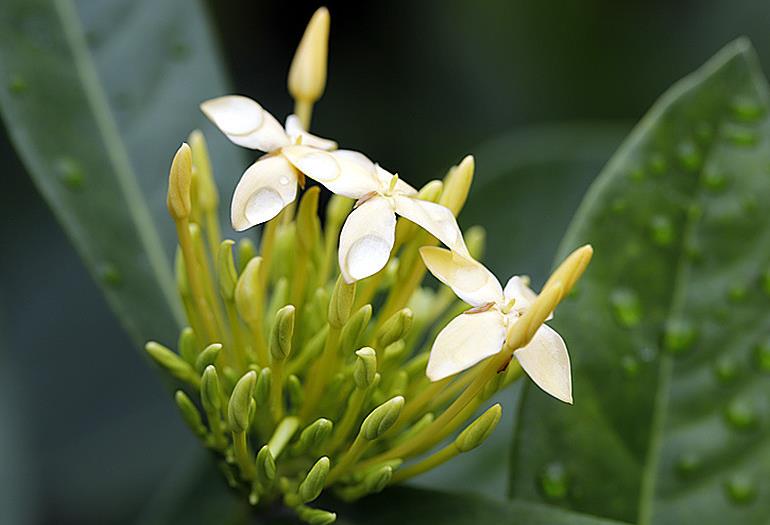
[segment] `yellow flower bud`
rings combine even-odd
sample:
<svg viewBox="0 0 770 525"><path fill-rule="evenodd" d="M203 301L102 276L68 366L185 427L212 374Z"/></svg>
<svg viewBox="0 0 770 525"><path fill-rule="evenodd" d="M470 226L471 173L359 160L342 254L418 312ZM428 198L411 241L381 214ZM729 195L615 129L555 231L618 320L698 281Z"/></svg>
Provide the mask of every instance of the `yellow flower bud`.
<svg viewBox="0 0 770 525"><path fill-rule="evenodd" d="M452 168L444 179L444 189L439 202L451 210L456 217L462 209L466 201L473 178L475 166L474 158L469 154L462 160L460 164Z"/></svg>
<svg viewBox="0 0 770 525"><path fill-rule="evenodd" d="M199 130L194 130L188 138L190 146L192 158L192 165L195 170L197 189L197 198L201 211L207 213L216 210L219 202L219 196L213 176L207 145L203 133Z"/></svg>
<svg viewBox="0 0 770 525"><path fill-rule="evenodd" d="M191 148L184 142L177 151L173 159L169 175L169 181L167 197L167 206L170 214L174 220L179 220L189 218L191 211L191 201L192 161Z"/></svg>
<svg viewBox="0 0 770 525"><path fill-rule="evenodd" d="M290 93L295 100L307 101L312 104L320 98L324 92L327 73L328 40L330 21L329 10L322 6L315 12L308 25L297 49L291 65L288 77L288 88Z"/></svg>

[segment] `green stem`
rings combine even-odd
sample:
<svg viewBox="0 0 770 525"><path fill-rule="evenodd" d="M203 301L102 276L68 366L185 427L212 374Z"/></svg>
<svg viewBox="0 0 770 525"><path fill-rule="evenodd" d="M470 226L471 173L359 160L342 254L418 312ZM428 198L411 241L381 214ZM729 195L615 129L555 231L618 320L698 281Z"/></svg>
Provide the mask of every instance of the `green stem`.
<svg viewBox="0 0 770 525"><path fill-rule="evenodd" d="M312 414L317 405L327 381L334 369L337 358L337 348L341 329L330 325L324 349L322 354L312 369L307 380L304 396L305 402L301 412L301 419L306 422Z"/></svg>
<svg viewBox="0 0 770 525"><path fill-rule="evenodd" d="M370 443L359 433L351 446L341 457L339 463L332 468L326 480L326 486L330 486L335 481L351 467L366 450Z"/></svg>
<svg viewBox="0 0 770 525"><path fill-rule="evenodd" d="M202 335L207 343L216 342L217 333L212 314L207 302L196 258L191 236L189 230L189 223L185 218L175 222L178 237L184 261L184 265L187 276L188 284L195 309L202 324L203 331Z"/></svg>
<svg viewBox="0 0 770 525"><path fill-rule="evenodd" d="M277 422L283 420L284 410L283 388L284 384L284 369L285 369L283 361L274 360L271 366L272 374L270 389L270 406L273 419Z"/></svg>
<svg viewBox="0 0 770 525"><path fill-rule="evenodd" d="M233 432L233 444L235 459L239 466L242 475L246 480L250 480L254 478L256 469L254 464L254 460L249 452L246 432Z"/></svg>
<svg viewBox="0 0 770 525"><path fill-rule="evenodd" d="M452 443L421 461L402 469L397 470L391 479L390 484L396 484L433 469L451 459L457 456L460 452L455 445Z"/></svg>
<svg viewBox="0 0 770 525"><path fill-rule="evenodd" d="M270 451L274 458L277 459L285 448L288 443L296 432L299 426L299 419L296 417L285 417L278 425L275 431L267 444Z"/></svg>

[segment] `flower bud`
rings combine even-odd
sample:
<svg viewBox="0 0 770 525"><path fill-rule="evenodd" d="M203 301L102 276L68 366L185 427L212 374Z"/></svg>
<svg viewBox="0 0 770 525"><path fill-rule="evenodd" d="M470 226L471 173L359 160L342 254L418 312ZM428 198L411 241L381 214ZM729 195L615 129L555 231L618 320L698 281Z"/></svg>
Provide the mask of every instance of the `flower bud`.
<svg viewBox="0 0 770 525"><path fill-rule="evenodd" d="M327 204L326 213L326 221L325 230L332 224L332 229L336 230L341 225L342 225L353 208L354 200L334 193Z"/></svg>
<svg viewBox="0 0 770 525"><path fill-rule="evenodd" d="M194 130L188 138L191 150L192 161L192 165L195 171L197 187L197 198L201 211L206 212L215 212L219 202L219 197L210 162L208 150L203 133L199 130Z"/></svg>
<svg viewBox="0 0 770 525"><path fill-rule="evenodd" d="M235 263L232 249L235 243L231 240L225 240L220 244L218 253L217 264L217 274L220 293L223 299L229 302L234 300L235 289L238 279L238 274L235 267Z"/></svg>
<svg viewBox="0 0 770 525"><path fill-rule="evenodd" d="M223 347L218 343L213 343L206 347L198 356L195 363L196 370L200 372L210 365L214 364L219 354Z"/></svg>
<svg viewBox="0 0 770 525"><path fill-rule="evenodd" d="M292 374L288 377L286 386L289 403L292 408L296 413L302 405L304 397L303 387L298 377Z"/></svg>
<svg viewBox="0 0 770 525"><path fill-rule="evenodd" d="M302 502L305 503L312 501L318 497L322 491L328 474L330 469L330 462L329 458L324 456L317 461L310 470L305 478L300 484L298 488L298 494Z"/></svg>
<svg viewBox="0 0 770 525"><path fill-rule="evenodd" d="M325 511L326 510L312 508L302 505L295 508L295 510L301 520L309 525L330 525L336 521L336 513Z"/></svg>
<svg viewBox="0 0 770 525"><path fill-rule="evenodd" d="M259 322L262 310L262 306L260 302L262 298L261 287L259 276L262 257L254 257L249 262L244 269L237 282L235 290L235 300L237 309L240 316L246 321L250 323Z"/></svg>
<svg viewBox="0 0 770 525"><path fill-rule="evenodd" d="M484 228L480 226L472 226L465 231L464 236L467 248L474 259L479 260L483 258L486 238L486 232Z"/></svg>
<svg viewBox="0 0 770 525"><path fill-rule="evenodd" d="M197 346L197 340L191 327L185 327L180 333L178 344L179 353L183 359L193 366L198 355Z"/></svg>
<svg viewBox="0 0 770 525"><path fill-rule="evenodd" d="M183 391L179 390L175 394L175 400L185 422L195 435L202 439L205 439L207 432L205 426L203 425L201 416L197 408L187 395Z"/></svg>
<svg viewBox="0 0 770 525"><path fill-rule="evenodd" d="M485 441L492 433L501 419L502 409L500 404L496 404L487 410L460 433L455 440L454 444L460 452L467 452L477 447Z"/></svg>
<svg viewBox="0 0 770 525"><path fill-rule="evenodd" d="M191 200L192 160L190 147L184 142L177 151L173 159L169 175L169 181L167 197L167 205L169 213L174 220L179 220L188 218L191 213Z"/></svg>
<svg viewBox="0 0 770 525"><path fill-rule="evenodd" d="M341 274L336 282L329 304L328 311L328 321L331 326L337 328L341 328L346 324L350 317L356 293L356 283L347 284Z"/></svg>
<svg viewBox="0 0 770 525"><path fill-rule="evenodd" d="M305 191L299 203L296 220L296 233L298 241L306 253L310 253L316 245L320 237L320 223L318 215L318 205L320 193L320 186L312 186Z"/></svg>
<svg viewBox="0 0 770 525"><path fill-rule="evenodd" d="M340 340L340 348L342 353L346 355L352 349L357 347L359 339L360 339L367 327L372 315L372 308L369 303L360 308L350 317L341 331Z"/></svg>
<svg viewBox="0 0 770 525"><path fill-rule="evenodd" d="M276 463L270 448L265 444L259 451L256 457L256 467L257 479L262 483L266 484L271 482L275 479L276 471Z"/></svg>
<svg viewBox="0 0 770 525"><path fill-rule="evenodd" d="M364 487L367 494L377 493L383 490L391 480L393 472L393 467L390 465L383 465L383 466L373 470L367 474L364 480Z"/></svg>
<svg viewBox="0 0 770 525"><path fill-rule="evenodd" d="M269 349L273 360L278 361L283 361L289 356L292 346L292 340L294 331L295 309L294 305L287 305L277 311L277 313L271 331L271 336Z"/></svg>
<svg viewBox="0 0 770 525"><path fill-rule="evenodd" d="M404 398L400 395L387 401L372 411L365 419L361 426L361 433L364 438L370 441L376 439L389 429L396 421L399 416L404 405Z"/></svg>
<svg viewBox="0 0 770 525"><path fill-rule="evenodd" d="M288 77L288 89L293 99L306 101L312 103L318 100L322 95L325 88L327 69L328 40L330 21L329 11L324 7L320 7L314 14L308 24L292 61Z"/></svg>
<svg viewBox="0 0 770 525"><path fill-rule="evenodd" d="M257 376L253 370L245 374L236 384L231 395L228 406L228 420L230 427L233 432L244 432L248 429L250 420L249 414L252 397L255 387Z"/></svg>
<svg viewBox="0 0 770 525"><path fill-rule="evenodd" d="M179 380L187 382L193 385L198 385L198 375L193 367L172 351L166 347L155 342L150 342L146 343L145 350L155 362L168 371L171 376Z"/></svg>
<svg viewBox="0 0 770 525"><path fill-rule="evenodd" d="M249 262L256 256L257 252L256 247L251 239L247 237L244 237L239 240L237 247L237 263L238 273L241 274Z"/></svg>
<svg viewBox="0 0 770 525"><path fill-rule="evenodd" d="M450 209L456 217L462 209L466 201L472 182L474 173L475 165L473 156L469 155L462 160L460 164L452 168L444 179L444 188L439 203Z"/></svg>
<svg viewBox="0 0 770 525"><path fill-rule="evenodd" d="M260 406L267 404L269 399L272 380L272 372L270 368L264 367L259 373L255 389L254 397L256 402Z"/></svg>
<svg viewBox="0 0 770 525"><path fill-rule="evenodd" d="M298 453L311 452L318 450L332 433L333 424L330 420L323 418L319 418L302 431L298 440L296 448Z"/></svg>
<svg viewBox="0 0 770 525"><path fill-rule="evenodd" d="M412 311L408 308L404 308L391 316L383 325L377 334L378 348L384 348L396 341L405 337L412 325L413 317Z"/></svg>
<svg viewBox="0 0 770 525"><path fill-rule="evenodd" d="M354 380L357 387L362 389L367 387L373 383L377 368L377 360L375 351L369 347L363 347L355 353L357 357L354 370Z"/></svg>
<svg viewBox="0 0 770 525"><path fill-rule="evenodd" d="M218 413L222 406L222 402L218 377L216 369L213 365L208 365L204 371L202 376L200 394L201 398L201 402L207 414L214 414Z"/></svg>

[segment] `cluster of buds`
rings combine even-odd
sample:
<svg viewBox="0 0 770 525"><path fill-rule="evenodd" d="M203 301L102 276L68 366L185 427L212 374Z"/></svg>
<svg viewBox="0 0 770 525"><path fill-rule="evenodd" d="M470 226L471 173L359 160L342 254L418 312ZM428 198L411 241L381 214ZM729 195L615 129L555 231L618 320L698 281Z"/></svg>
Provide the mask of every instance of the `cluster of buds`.
<svg viewBox="0 0 770 525"><path fill-rule="evenodd" d="M195 130L175 154L170 171L167 205L178 232L177 282L189 325L181 331L176 352L154 341L146 344L147 353L180 385L174 397L186 423L207 448L215 452L228 483L254 505L281 502L310 524L333 523L336 514L308 505L327 489L343 500L353 500L416 476L482 444L502 417L499 404L474 417L492 395L526 373L546 392L571 403L570 363L564 343L555 331L544 324L584 270L591 257L591 247L579 248L558 268L537 296L523 277L513 277L505 287L479 262L485 234L478 226L461 233L455 218L465 203L475 168L470 156L451 169L442 181L432 181L418 191L358 152L338 150L335 142L308 133L311 110L325 86L329 14L322 8L312 18L292 64L288 85L297 107L284 126L250 98L230 95L202 103L202 111L236 144L266 152L244 174L233 195L230 213L234 229L243 230L264 223L258 249L250 239L222 240L217 214L219 200L203 135ZM333 192L322 221L319 212L320 186L304 187L309 177ZM422 285L427 269L446 285L437 291ZM305 190L297 203L298 186Z"/></svg>

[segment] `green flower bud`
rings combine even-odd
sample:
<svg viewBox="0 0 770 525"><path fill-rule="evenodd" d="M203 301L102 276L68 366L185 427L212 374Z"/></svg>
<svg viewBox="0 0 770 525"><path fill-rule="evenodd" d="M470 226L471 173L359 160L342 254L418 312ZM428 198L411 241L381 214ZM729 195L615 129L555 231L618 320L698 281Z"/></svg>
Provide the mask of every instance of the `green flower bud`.
<svg viewBox="0 0 770 525"><path fill-rule="evenodd" d="M354 200L340 195L334 194L329 201L326 210L327 224L326 228L330 227L327 225L336 225L334 229L343 223L353 208Z"/></svg>
<svg viewBox="0 0 770 525"><path fill-rule="evenodd" d="M276 473L276 465L275 460L270 449L266 444L259 451L256 457L256 464L257 480L264 484L268 484L274 480Z"/></svg>
<svg viewBox="0 0 770 525"><path fill-rule="evenodd" d="M246 321L250 323L259 322L262 310L262 306L260 302L262 299L261 286L259 276L262 257L254 257L248 263L241 274L237 282L235 290L235 300L237 309L240 316Z"/></svg>
<svg viewBox="0 0 770 525"><path fill-rule="evenodd" d="M178 344L179 353L183 359L193 366L195 364L198 353L196 337L191 327L185 327L180 333Z"/></svg>
<svg viewBox="0 0 770 525"><path fill-rule="evenodd" d="M223 347L218 343L213 343L206 347L198 356L195 362L195 368L200 372L210 365L214 364L219 354Z"/></svg>
<svg viewBox="0 0 770 525"><path fill-rule="evenodd" d="M386 346L383 352L383 364L400 363L406 356L408 352L405 341L401 338Z"/></svg>
<svg viewBox="0 0 770 525"><path fill-rule="evenodd" d="M252 240L247 237L239 239L237 250L238 274L242 273L250 261L256 256L257 252L256 248Z"/></svg>
<svg viewBox="0 0 770 525"><path fill-rule="evenodd" d="M330 325L337 328L343 327L347 322L350 316L355 298L356 288L355 282L351 284L346 283L341 274L336 283L330 301L328 311L328 320Z"/></svg>
<svg viewBox="0 0 770 525"><path fill-rule="evenodd" d="M363 483L367 494L377 493L383 490L391 480L393 472L393 467L390 465L385 465L372 471L366 476Z"/></svg>
<svg viewBox="0 0 770 525"><path fill-rule="evenodd" d="M217 414L222 406L222 401L219 381L216 369L213 365L209 365L204 370L201 381L201 389L200 393L202 405L207 414Z"/></svg>
<svg viewBox="0 0 770 525"><path fill-rule="evenodd" d="M310 470L305 478L300 484L298 488L298 494L302 502L305 503L315 500L323 490L326 479L330 469L330 462L329 458L324 456L317 461Z"/></svg>
<svg viewBox="0 0 770 525"><path fill-rule="evenodd" d="M318 216L318 205L320 190L320 186L312 186L305 191L299 204L296 219L296 233L299 243L306 253L311 252L320 238L320 222Z"/></svg>
<svg viewBox="0 0 770 525"><path fill-rule="evenodd" d="M412 325L413 319L413 312L408 308L404 308L391 316L383 325L377 335L378 347L383 348L400 339L406 336Z"/></svg>
<svg viewBox="0 0 770 525"><path fill-rule="evenodd" d="M459 434L455 440L454 444L460 452L467 452L477 447L487 439L495 429L501 418L502 409L500 404L496 404L487 410Z"/></svg>
<svg viewBox="0 0 770 525"><path fill-rule="evenodd" d="M292 374L288 377L286 385L289 403L292 408L296 413L302 405L304 397L303 387L298 377Z"/></svg>
<svg viewBox="0 0 770 525"><path fill-rule="evenodd" d="M295 508L296 512L300 519L309 525L330 525L336 521L336 513L330 512L320 509L314 509L303 505Z"/></svg>
<svg viewBox="0 0 770 525"><path fill-rule="evenodd" d="M352 349L357 347L359 339L360 339L367 327L372 315L372 306L368 304L360 308L350 317L341 331L340 340L340 349L345 355Z"/></svg>
<svg viewBox="0 0 770 525"><path fill-rule="evenodd" d="M202 439L205 439L207 432L203 424L201 416L197 408L187 395L183 391L179 390L175 394L175 400L185 422L194 433L197 436Z"/></svg>
<svg viewBox="0 0 770 525"><path fill-rule="evenodd" d="M354 371L354 380L357 387L362 389L371 385L374 380L377 370L377 362L376 353L371 347L364 347L356 352L356 361Z"/></svg>
<svg viewBox="0 0 770 525"><path fill-rule="evenodd" d="M370 441L376 439L389 429L396 421L404 405L404 398L400 395L387 401L373 410L366 418L361 426L361 433L364 438Z"/></svg>
<svg viewBox="0 0 770 525"><path fill-rule="evenodd" d="M271 336L269 349L273 360L278 361L284 361L289 355L291 351L295 317L295 307L292 305L286 305L277 312L271 331Z"/></svg>
<svg viewBox="0 0 770 525"><path fill-rule="evenodd" d="M255 387L257 376L255 372L251 371L245 374L236 384L231 395L228 405L228 420L230 427L233 432L244 432L248 429L250 417L249 413L252 397Z"/></svg>
<svg viewBox="0 0 770 525"><path fill-rule="evenodd" d="M195 386L199 383L198 374L192 366L168 348L153 341L146 343L145 350L156 363L169 372L171 376L179 380L187 382Z"/></svg>
<svg viewBox="0 0 770 525"><path fill-rule="evenodd" d="M462 160L460 164L450 169L444 180L444 188L439 203L450 209L456 217L462 209L466 201L473 179L475 166L474 159L470 154Z"/></svg>
<svg viewBox="0 0 770 525"><path fill-rule="evenodd" d="M172 218L176 221L189 218L191 211L192 157L190 147L184 142L177 151L173 159L169 175L169 181L167 197L167 204L168 210Z"/></svg>
<svg viewBox="0 0 770 525"><path fill-rule="evenodd" d="M238 279L238 274L235 267L235 262L233 256L233 251L234 241L230 240L225 240L220 244L218 253L217 268L219 289L222 298L229 302L234 300L235 289Z"/></svg>
<svg viewBox="0 0 770 525"><path fill-rule="evenodd" d="M484 228L480 226L473 226L464 231L464 240L465 238L467 248L474 259L479 260L483 258L486 238L486 232Z"/></svg>
<svg viewBox="0 0 770 525"><path fill-rule="evenodd" d="M270 294L270 298L267 313L267 319L275 318L274 317L279 308L287 304L289 299L289 280L282 276L275 284Z"/></svg>
<svg viewBox="0 0 770 525"><path fill-rule="evenodd" d="M219 202L219 197L216 185L214 180L207 146L203 133L199 130L194 130L190 135L188 139L190 144L192 156L192 164L195 170L197 186L198 191L197 196L200 207L203 212L211 212L216 210Z"/></svg>
<svg viewBox="0 0 770 525"><path fill-rule="evenodd" d="M272 380L272 370L268 367L264 367L259 373L256 385L254 396L256 403L260 406L267 404L269 399Z"/></svg>
<svg viewBox="0 0 770 525"><path fill-rule="evenodd" d="M333 424L330 420L323 418L319 418L304 429L301 433L297 443L296 450L297 453L311 452L318 450L332 433Z"/></svg>

